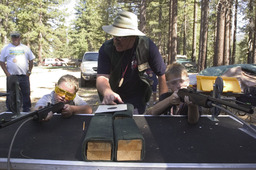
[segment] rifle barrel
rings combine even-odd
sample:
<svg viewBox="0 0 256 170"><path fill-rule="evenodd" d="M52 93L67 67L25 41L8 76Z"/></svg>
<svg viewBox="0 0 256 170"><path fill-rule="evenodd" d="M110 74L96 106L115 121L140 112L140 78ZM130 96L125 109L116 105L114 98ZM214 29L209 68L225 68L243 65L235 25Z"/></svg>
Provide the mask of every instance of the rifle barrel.
<svg viewBox="0 0 256 170"><path fill-rule="evenodd" d="M179 97L180 97L183 101L185 96L189 96L189 99L195 104L204 107L208 108L213 107L212 104L212 103L224 105L241 111L251 114L254 112L252 106L249 105L243 106L227 101L223 100L224 99L214 98L212 97L201 93L186 89L180 89L178 92Z"/></svg>

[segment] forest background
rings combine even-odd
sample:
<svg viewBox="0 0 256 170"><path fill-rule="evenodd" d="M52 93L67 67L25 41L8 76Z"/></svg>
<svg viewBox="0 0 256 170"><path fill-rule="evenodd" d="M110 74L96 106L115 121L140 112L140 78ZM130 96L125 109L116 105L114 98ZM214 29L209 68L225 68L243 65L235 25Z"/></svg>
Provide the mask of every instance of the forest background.
<svg viewBox="0 0 256 170"><path fill-rule="evenodd" d="M75 10L73 19L66 24L68 19L72 14L68 12L72 7L68 5L73 1L67 0L0 0L0 49L10 42L10 32L17 30L22 33L22 43L28 45L32 50L40 64L44 58L58 58L81 59L83 55L86 51L98 51L103 42L108 39L113 38L102 30L102 25L111 25L119 10L125 10L133 12L138 16L139 22L139 29L154 41L158 47L167 64L175 62L178 54L185 55L198 64L198 72L210 66L226 65L244 63L256 63L256 0L76 0Z"/></svg>

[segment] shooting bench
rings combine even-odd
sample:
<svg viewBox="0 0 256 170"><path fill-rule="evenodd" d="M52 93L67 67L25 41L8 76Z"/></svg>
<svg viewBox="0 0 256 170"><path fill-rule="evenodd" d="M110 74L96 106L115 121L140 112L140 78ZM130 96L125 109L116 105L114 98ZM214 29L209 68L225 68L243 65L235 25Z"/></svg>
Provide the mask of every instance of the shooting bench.
<svg viewBox="0 0 256 170"><path fill-rule="evenodd" d="M154 116L134 115L133 118L145 140L145 158L141 161L83 161L82 156L82 143L85 138L90 121L93 115L76 115L68 119L64 119L59 115L55 115L50 121L41 123L36 121L31 120L25 123L20 129L15 139L10 157L10 165L11 169L77 169L148 169L196 169L200 168L205 169L256 169L256 139L246 131L242 123L233 117L226 115L220 115L217 121L213 121L207 116L200 117L199 123L195 125L188 125L186 117L180 116ZM0 129L0 169L7 169L7 158L10 144L17 129L24 120Z"/></svg>

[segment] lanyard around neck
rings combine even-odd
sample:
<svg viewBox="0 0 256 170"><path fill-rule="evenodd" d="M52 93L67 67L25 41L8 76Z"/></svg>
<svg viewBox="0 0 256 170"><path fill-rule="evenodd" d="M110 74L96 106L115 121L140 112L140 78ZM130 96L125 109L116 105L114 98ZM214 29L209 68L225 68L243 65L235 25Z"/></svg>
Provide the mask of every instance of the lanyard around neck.
<svg viewBox="0 0 256 170"><path fill-rule="evenodd" d="M130 62L128 62L123 73L122 72L122 76L119 83L119 87L121 87L123 83L125 74L126 74L127 69ZM134 49L136 47L133 47L131 51L131 55L133 55ZM131 57L131 62L134 58L135 57ZM124 54L125 54L125 53L124 52Z"/></svg>

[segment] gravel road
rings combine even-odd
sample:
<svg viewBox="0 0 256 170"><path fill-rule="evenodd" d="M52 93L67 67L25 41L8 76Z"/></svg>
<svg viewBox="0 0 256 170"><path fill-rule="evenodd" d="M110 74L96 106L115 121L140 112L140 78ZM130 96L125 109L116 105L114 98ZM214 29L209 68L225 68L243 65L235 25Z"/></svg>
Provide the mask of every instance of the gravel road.
<svg viewBox="0 0 256 170"><path fill-rule="evenodd" d="M31 76L30 75L31 92L32 108L38 100L39 99L44 95L49 93L54 89L55 85L55 84L62 75L69 74L73 75L78 78L80 79L80 70L79 68L69 67L39 67L39 66L33 68ZM81 97L89 104L93 106L93 110L95 110L95 104L100 101L99 100L96 88L95 87L95 82L91 82L88 86L89 87L84 87L79 89L78 94ZM0 67L0 92L5 93L6 91L6 77L4 73ZM6 111L5 102L6 97L0 97L0 113Z"/></svg>

